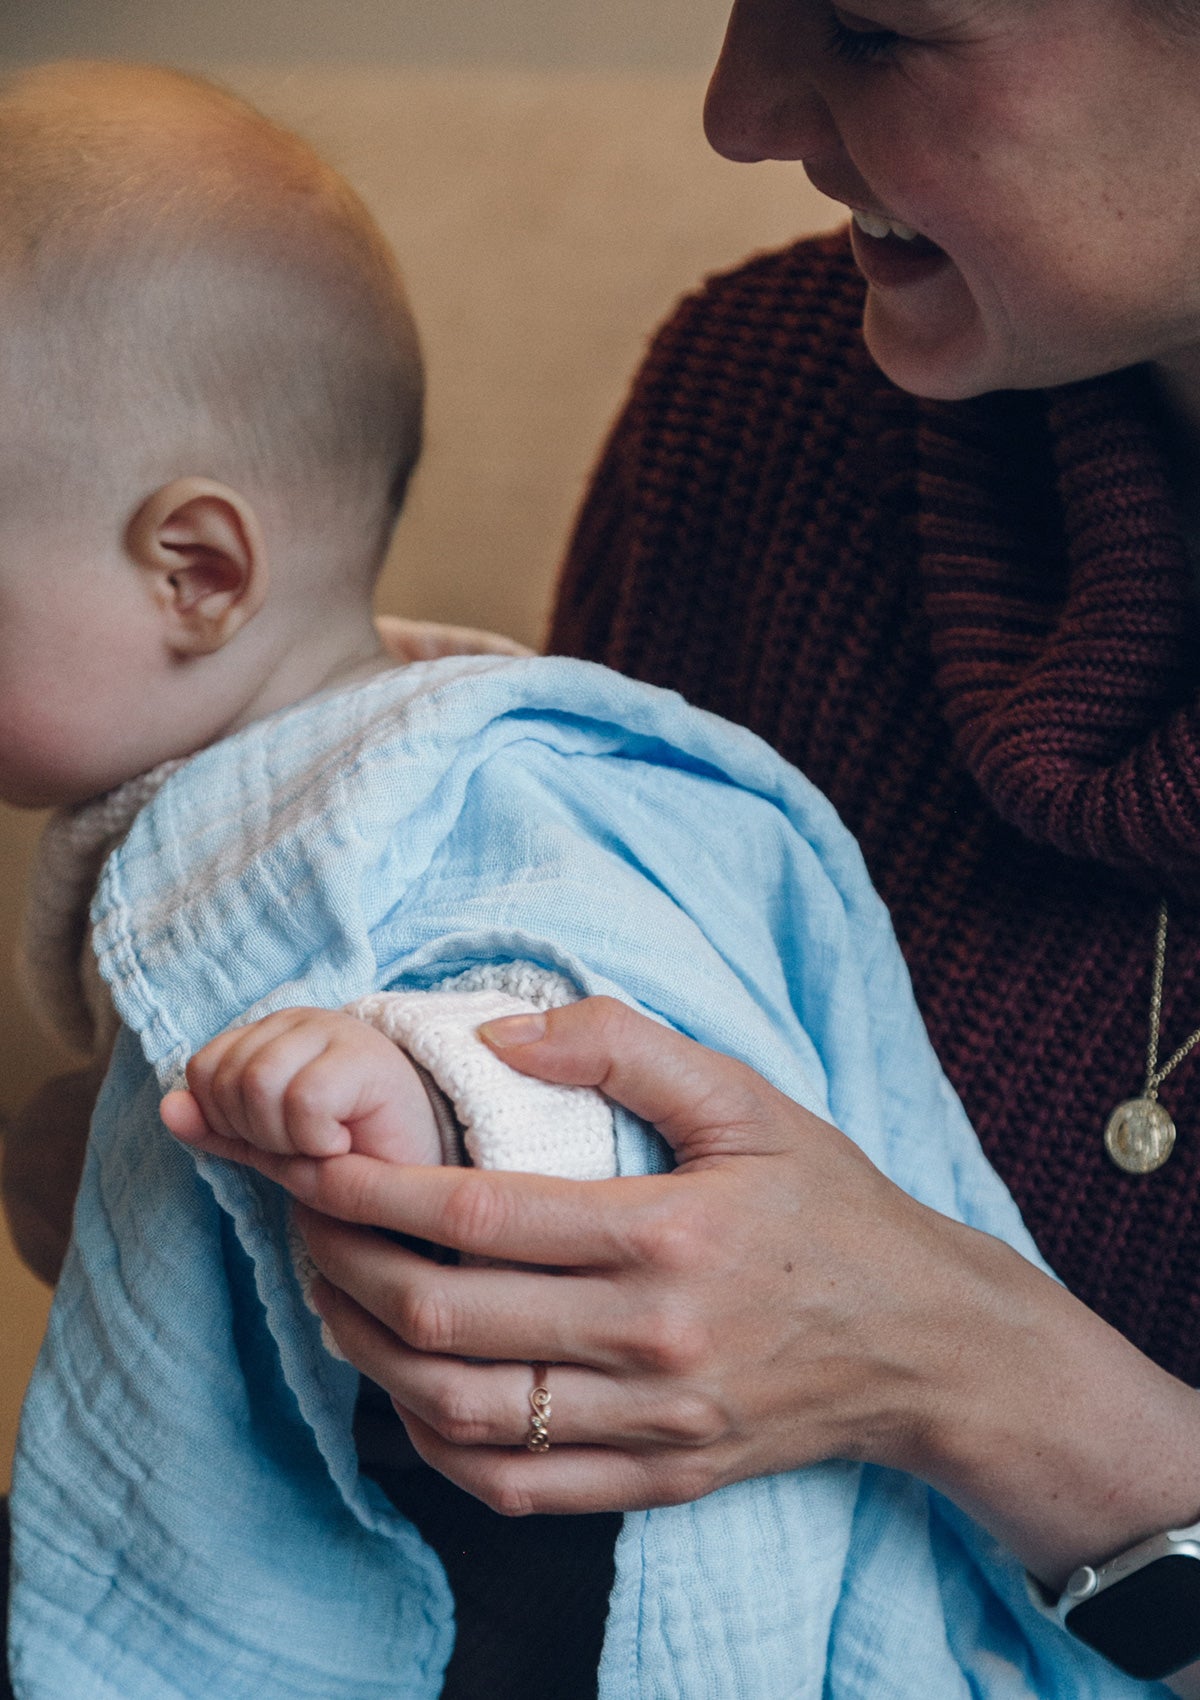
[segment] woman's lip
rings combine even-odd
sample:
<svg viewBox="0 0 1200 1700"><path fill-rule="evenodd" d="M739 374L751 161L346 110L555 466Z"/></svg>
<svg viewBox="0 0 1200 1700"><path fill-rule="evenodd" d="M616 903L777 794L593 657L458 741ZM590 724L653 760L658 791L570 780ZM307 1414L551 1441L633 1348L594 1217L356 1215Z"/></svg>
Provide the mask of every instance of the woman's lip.
<svg viewBox="0 0 1200 1700"><path fill-rule="evenodd" d="M893 236L877 238L866 233L855 220L851 222L851 246L856 263L869 283L879 288L895 288L922 281L952 263L945 252L927 238L918 236L909 242Z"/></svg>

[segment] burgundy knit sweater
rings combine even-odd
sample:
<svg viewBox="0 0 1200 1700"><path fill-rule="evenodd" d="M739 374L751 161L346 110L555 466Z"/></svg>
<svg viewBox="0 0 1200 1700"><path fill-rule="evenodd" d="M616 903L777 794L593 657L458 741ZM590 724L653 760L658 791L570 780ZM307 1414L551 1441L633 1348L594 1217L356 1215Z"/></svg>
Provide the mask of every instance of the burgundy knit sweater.
<svg viewBox="0 0 1200 1700"><path fill-rule="evenodd" d="M758 732L827 792L856 836L893 918L934 1043L993 1163L1012 1190L1046 1258L1078 1295L1171 1371L1200 1384L1200 1050L1182 1064L1160 1092L1181 1133L1171 1161L1148 1177L1124 1176L1106 1157L1101 1136L1111 1108L1143 1087L1157 898L1171 896L1163 1023L1164 1058L1200 1021L1200 671L1194 598L1148 376L1136 371L1052 392L998 395L963 404L919 403L899 392L874 369L860 338L863 286L842 238L824 238L755 260L685 301L656 340L599 467L569 559L550 644L668 687Z"/></svg>

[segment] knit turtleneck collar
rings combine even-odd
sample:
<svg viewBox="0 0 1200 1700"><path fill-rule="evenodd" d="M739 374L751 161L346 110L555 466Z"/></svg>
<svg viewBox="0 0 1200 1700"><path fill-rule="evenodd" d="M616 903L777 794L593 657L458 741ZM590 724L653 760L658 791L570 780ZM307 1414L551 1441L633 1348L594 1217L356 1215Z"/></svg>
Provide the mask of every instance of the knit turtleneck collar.
<svg viewBox="0 0 1200 1700"><path fill-rule="evenodd" d="M994 809L1030 840L1196 894L1200 887L1200 673L1194 591L1165 458L1157 438L1154 394L1144 371L1133 371L1042 394L995 396L972 405L971 428L963 433L964 407L921 403L918 429L920 566L939 690L960 756Z"/></svg>

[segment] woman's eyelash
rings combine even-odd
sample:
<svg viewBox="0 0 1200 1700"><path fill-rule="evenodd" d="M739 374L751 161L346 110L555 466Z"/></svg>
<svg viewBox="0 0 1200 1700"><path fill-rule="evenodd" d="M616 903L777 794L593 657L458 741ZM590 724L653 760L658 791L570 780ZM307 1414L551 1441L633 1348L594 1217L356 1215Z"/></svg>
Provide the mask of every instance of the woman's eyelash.
<svg viewBox="0 0 1200 1700"><path fill-rule="evenodd" d="M834 16L829 21L827 44L831 52L844 62L855 64L886 61L894 56L902 40L898 34L889 30L863 31L851 29Z"/></svg>

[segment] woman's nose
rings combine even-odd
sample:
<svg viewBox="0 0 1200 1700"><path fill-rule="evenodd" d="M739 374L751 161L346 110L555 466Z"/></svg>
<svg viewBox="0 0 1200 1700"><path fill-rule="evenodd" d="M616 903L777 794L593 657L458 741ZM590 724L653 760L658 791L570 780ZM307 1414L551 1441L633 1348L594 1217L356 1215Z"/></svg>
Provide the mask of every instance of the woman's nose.
<svg viewBox="0 0 1200 1700"><path fill-rule="evenodd" d="M735 0L721 52L708 87L704 115L705 133L715 151L734 161L752 162L764 159L807 159L828 154L838 143L838 135L826 104L811 79L811 63L815 47L813 9L808 0Z"/></svg>

